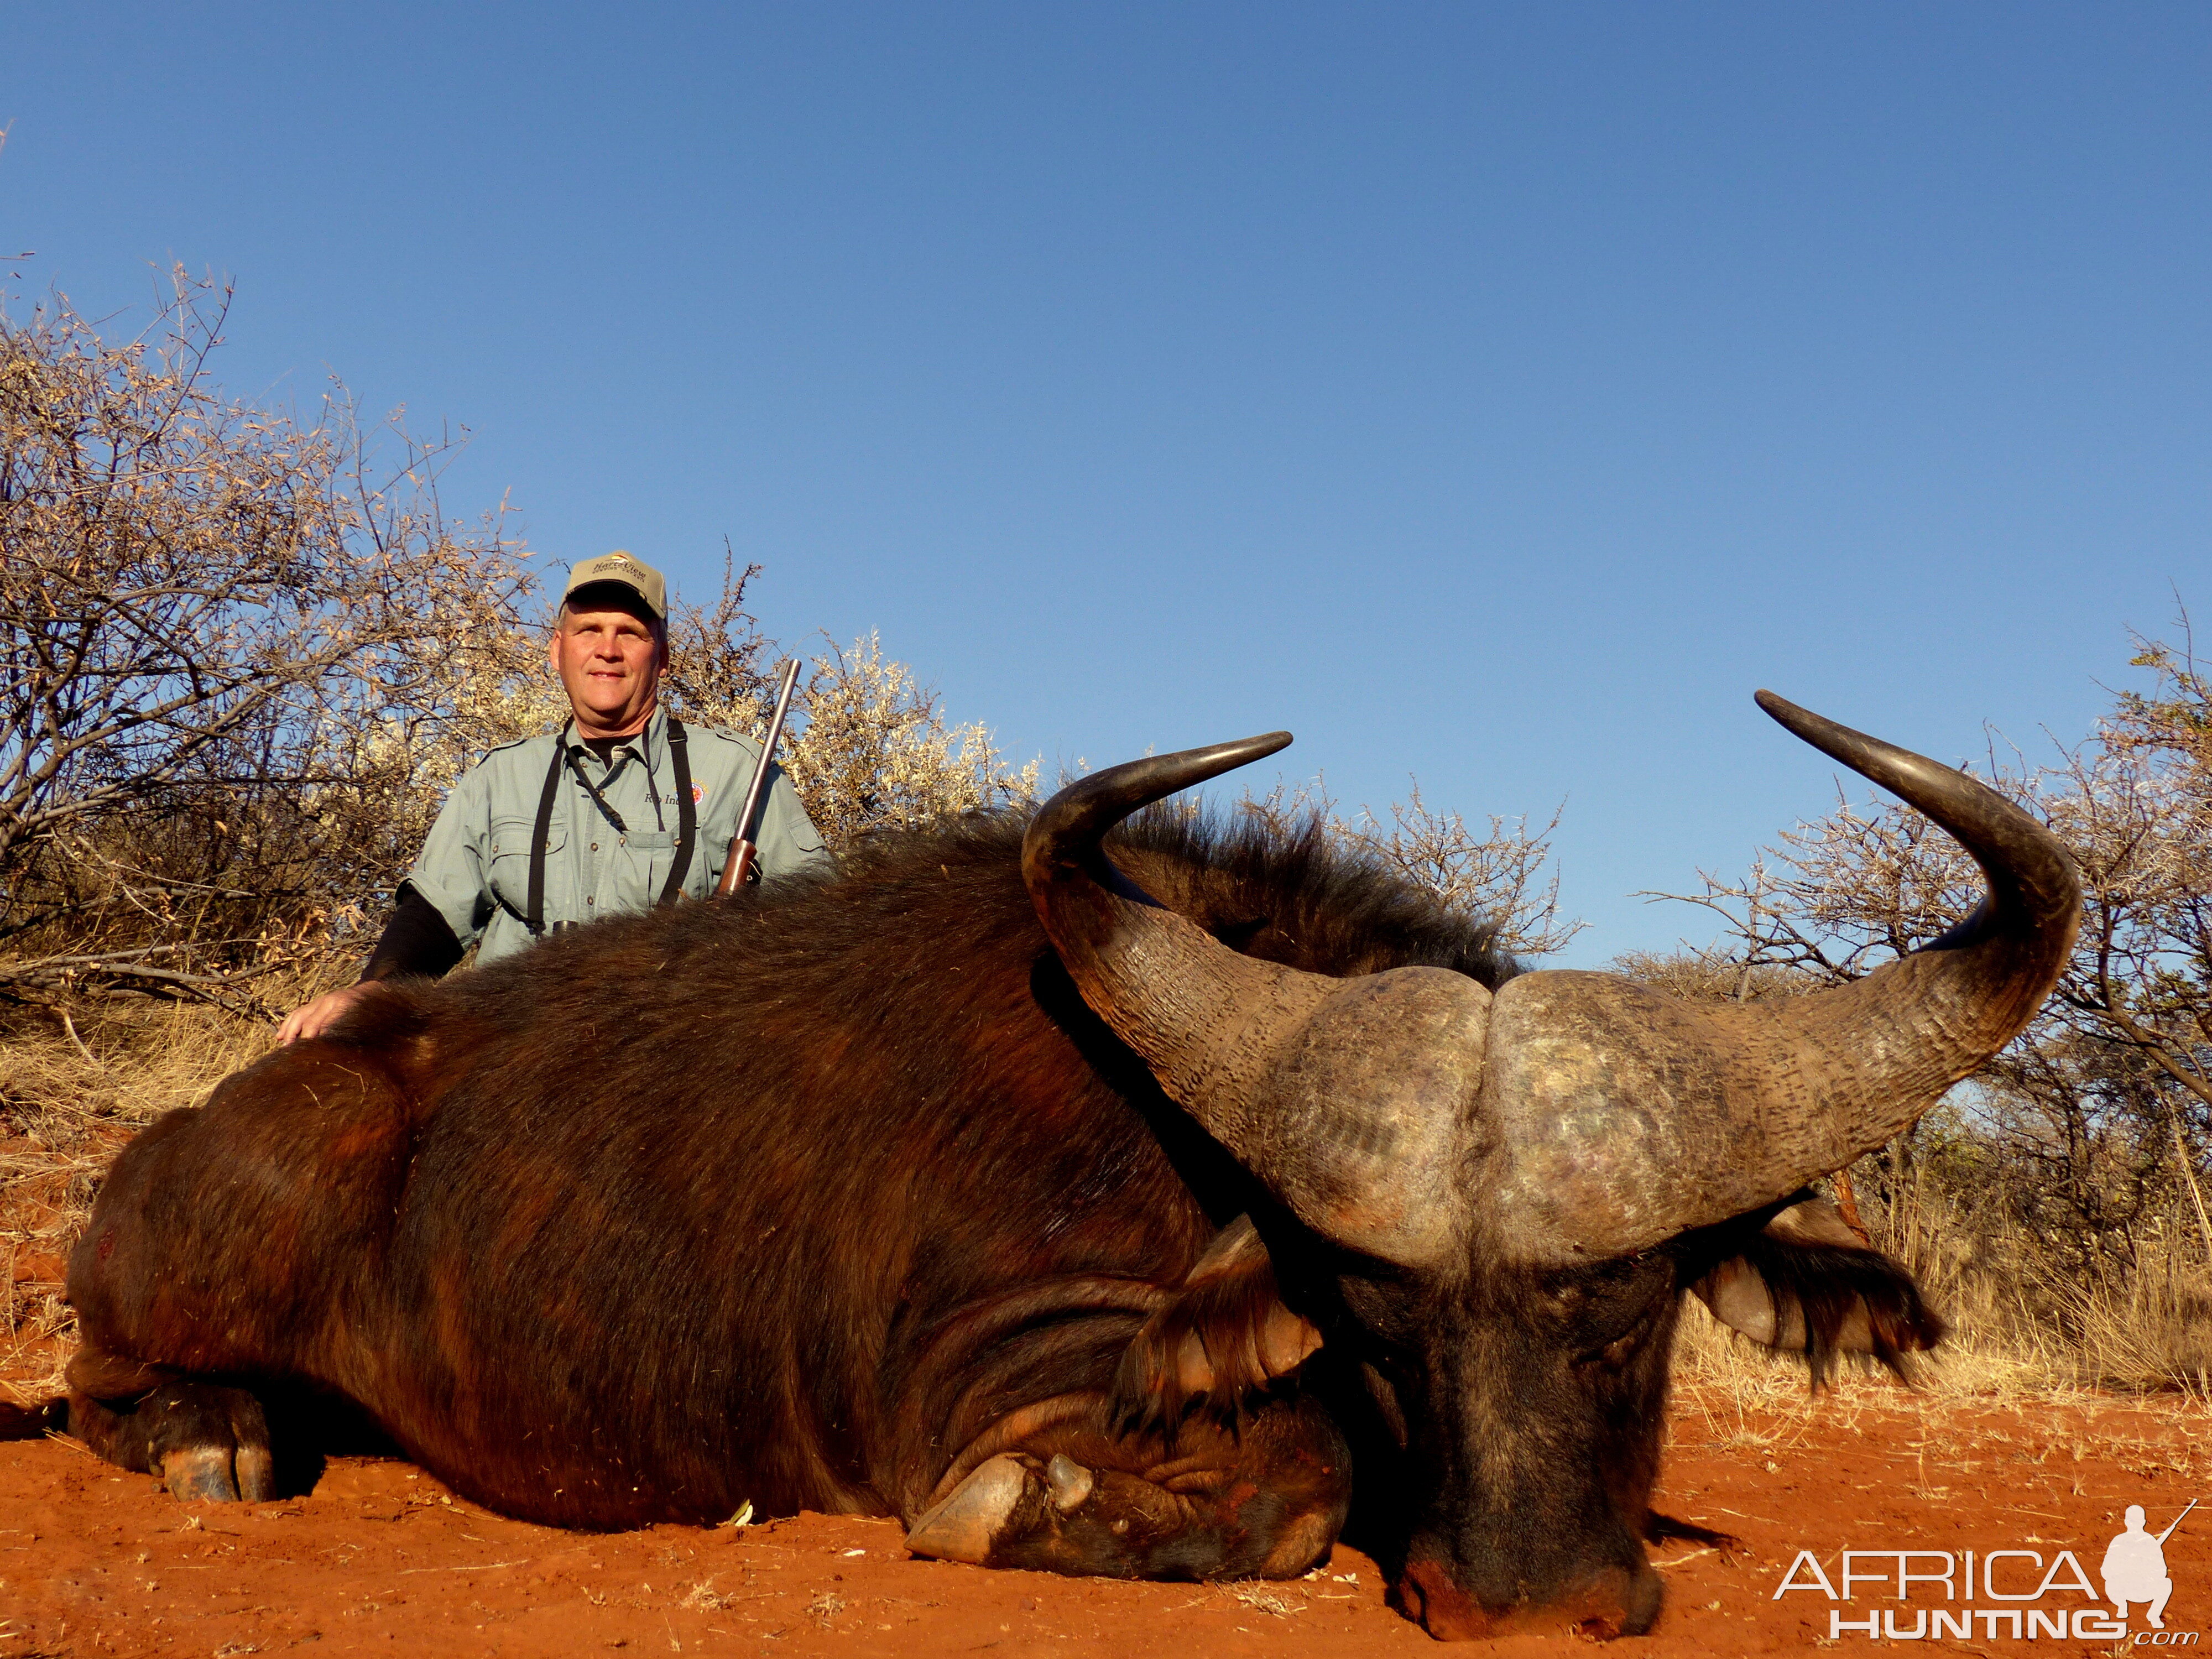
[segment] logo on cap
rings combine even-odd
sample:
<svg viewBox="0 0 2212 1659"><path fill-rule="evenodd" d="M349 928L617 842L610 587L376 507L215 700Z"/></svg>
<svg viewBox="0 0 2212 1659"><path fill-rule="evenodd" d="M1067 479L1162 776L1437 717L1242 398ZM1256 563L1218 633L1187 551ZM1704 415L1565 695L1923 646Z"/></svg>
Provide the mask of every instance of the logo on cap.
<svg viewBox="0 0 2212 1659"><path fill-rule="evenodd" d="M666 617L665 584L661 574L623 550L617 550L573 566L563 598L596 582L612 582L629 588L639 595L655 617Z"/></svg>

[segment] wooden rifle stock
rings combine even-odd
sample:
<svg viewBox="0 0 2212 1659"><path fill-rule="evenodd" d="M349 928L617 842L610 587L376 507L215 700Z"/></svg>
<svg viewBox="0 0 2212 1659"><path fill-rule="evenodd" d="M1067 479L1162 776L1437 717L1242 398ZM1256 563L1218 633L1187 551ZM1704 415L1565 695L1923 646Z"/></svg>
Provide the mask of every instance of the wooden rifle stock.
<svg viewBox="0 0 2212 1659"><path fill-rule="evenodd" d="M757 859L757 837L760 816L763 808L773 755L785 723L800 666L796 657L786 662L778 696L754 771L726 860L715 890L716 896L726 896L752 877Z"/></svg>

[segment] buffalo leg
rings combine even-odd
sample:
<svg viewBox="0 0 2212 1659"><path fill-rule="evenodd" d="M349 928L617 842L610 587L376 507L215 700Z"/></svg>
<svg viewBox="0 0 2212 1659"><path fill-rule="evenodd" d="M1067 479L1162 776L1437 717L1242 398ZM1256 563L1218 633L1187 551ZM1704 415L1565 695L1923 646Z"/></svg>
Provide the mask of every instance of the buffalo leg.
<svg viewBox="0 0 2212 1659"><path fill-rule="evenodd" d="M1348 1456L1334 1426L1318 1407L1298 1401L1266 1406L1237 1432L1206 1425L1188 1426L1175 1447L1136 1470L1089 1466L1047 1444L991 1456L914 1524L907 1547L921 1554L991 1566L1128 1578L1295 1577L1324 1558L1344 1520L1351 1485Z"/></svg>
<svg viewBox="0 0 2212 1659"><path fill-rule="evenodd" d="M275 1496L275 1473L266 1420L260 1401L246 1390L185 1378L167 1379L136 1401L103 1401L72 1389L68 1401L70 1431L97 1454L118 1466L155 1475L179 1500L264 1501Z"/></svg>

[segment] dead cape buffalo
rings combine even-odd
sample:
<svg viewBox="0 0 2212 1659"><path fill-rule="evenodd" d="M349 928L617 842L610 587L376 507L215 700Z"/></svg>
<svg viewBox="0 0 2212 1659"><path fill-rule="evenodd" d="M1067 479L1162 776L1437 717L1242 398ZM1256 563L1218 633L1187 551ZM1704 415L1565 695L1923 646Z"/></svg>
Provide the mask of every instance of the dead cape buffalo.
<svg viewBox="0 0 2212 1659"><path fill-rule="evenodd" d="M1971 849L1990 879L1987 902L1948 938L1850 988L1784 1002L1695 1006L1602 973L1510 971L1483 933L1321 843L1153 812L1104 837L1139 807L1279 748L1282 734L1117 766L1062 791L1032 819L977 822L861 850L834 881L586 927L487 970L409 988L332 1036L275 1053L145 1131L118 1159L69 1271L85 1346L70 1368L68 1425L106 1456L196 1498L267 1496L276 1466L263 1406L301 1391L352 1402L408 1455L476 1500L513 1515L583 1528L815 1510L900 1516L916 1553L986 1564L1131 1577L1296 1575L1323 1557L1348 1520L1389 1565L1401 1604L1439 1637L1488 1634L1526 1619L1643 1632L1662 1599L1644 1545L1673 1526L1650 1510L1679 1297L1695 1290L1740 1331L1778 1347L1896 1355L1941 1334L1904 1272L1843 1231L1804 1184L1888 1139L2019 1030L2047 993L2072 938L2079 900L2068 855L2041 828L1970 778L1761 695L1790 730L1913 804Z"/></svg>

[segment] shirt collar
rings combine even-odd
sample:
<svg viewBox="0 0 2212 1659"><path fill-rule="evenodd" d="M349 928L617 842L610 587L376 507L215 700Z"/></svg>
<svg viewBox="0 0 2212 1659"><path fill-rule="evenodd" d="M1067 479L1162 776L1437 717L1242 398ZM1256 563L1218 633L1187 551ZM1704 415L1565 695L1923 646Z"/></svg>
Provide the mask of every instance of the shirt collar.
<svg viewBox="0 0 2212 1659"><path fill-rule="evenodd" d="M635 751L651 770L657 770L657 758L665 754L667 748L667 708L665 701L657 702L646 726L638 732L617 741L612 750L610 766L627 751ZM566 727L569 751L595 757L571 718Z"/></svg>

